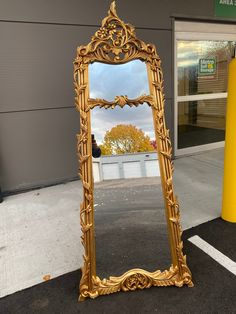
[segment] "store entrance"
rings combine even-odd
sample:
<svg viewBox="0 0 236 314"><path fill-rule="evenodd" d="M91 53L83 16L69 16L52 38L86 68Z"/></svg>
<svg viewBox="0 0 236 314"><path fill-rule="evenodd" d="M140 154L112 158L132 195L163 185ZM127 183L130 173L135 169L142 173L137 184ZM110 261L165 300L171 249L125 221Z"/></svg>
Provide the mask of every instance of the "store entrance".
<svg viewBox="0 0 236 314"><path fill-rule="evenodd" d="M228 65L232 58L234 51L235 41L227 40L192 40L188 39L176 39L176 65L177 69L176 78L176 112L176 154L178 155L223 146L225 135L225 122L227 91ZM204 34L199 36L205 37L208 35Z"/></svg>

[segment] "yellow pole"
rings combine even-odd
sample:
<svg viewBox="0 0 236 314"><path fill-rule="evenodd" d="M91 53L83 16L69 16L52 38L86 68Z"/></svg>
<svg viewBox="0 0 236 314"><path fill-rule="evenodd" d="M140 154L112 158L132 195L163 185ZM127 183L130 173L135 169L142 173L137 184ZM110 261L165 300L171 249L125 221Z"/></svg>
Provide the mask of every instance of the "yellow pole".
<svg viewBox="0 0 236 314"><path fill-rule="evenodd" d="M234 58L229 65L228 88L227 110L226 119L226 131L225 146L224 169L223 195L222 213L221 217L227 221L236 223L236 58Z"/></svg>

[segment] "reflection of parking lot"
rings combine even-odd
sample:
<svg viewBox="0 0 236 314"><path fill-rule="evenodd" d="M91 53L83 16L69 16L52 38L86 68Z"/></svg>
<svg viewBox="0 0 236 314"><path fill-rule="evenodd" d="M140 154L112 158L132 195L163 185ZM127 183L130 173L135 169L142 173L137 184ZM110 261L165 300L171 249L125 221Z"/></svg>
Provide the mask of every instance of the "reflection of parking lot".
<svg viewBox="0 0 236 314"><path fill-rule="evenodd" d="M122 212L122 207L124 211L125 211L136 206L136 209L143 209L156 206L157 210L162 212L162 217L164 214L164 208L162 191L160 181L160 177L155 177L151 178L139 178L133 179L111 180L104 181L94 184L94 196L95 210L106 211L115 209Z"/></svg>
<svg viewBox="0 0 236 314"><path fill-rule="evenodd" d="M145 178L133 179L113 180L101 182L95 184L95 226L96 240L97 262L97 274L102 277L107 277L111 275L120 275L129 269L134 268L143 268L150 271L169 269L171 262L164 205L160 181L159 177L155 178Z"/></svg>

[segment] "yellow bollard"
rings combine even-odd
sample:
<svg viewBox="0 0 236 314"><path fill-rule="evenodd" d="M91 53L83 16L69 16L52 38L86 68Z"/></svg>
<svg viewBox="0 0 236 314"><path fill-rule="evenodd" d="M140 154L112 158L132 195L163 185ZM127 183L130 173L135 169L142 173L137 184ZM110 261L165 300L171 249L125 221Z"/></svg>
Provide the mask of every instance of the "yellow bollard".
<svg viewBox="0 0 236 314"><path fill-rule="evenodd" d="M229 65L228 93L227 105L226 122L226 132L225 145L224 168L223 196L222 211L221 217L225 220L231 222L236 222L236 58L234 58Z"/></svg>

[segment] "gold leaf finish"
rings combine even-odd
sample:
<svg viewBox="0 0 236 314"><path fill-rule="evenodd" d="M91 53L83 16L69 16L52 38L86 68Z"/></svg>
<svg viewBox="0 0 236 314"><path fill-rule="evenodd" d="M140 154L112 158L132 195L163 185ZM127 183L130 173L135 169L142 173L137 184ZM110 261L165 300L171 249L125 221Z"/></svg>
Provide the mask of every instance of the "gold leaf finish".
<svg viewBox="0 0 236 314"><path fill-rule="evenodd" d="M186 262L186 258L183 254L183 243L181 239L182 232L180 222L179 204L174 193L173 180L172 148L168 130L166 129L164 111L163 76L161 66L161 62L154 45L145 43L136 37L134 27L123 22L116 13L115 2L112 2L107 18L103 19L101 28L95 34L87 46L80 46L77 50L77 56L74 62L74 82L76 94L75 101L76 107L80 114L80 133L77 137L78 143L78 152L80 167L79 172L83 187L83 201L80 208L80 218L82 235L81 240L84 247L84 262L80 284L80 301L88 297L94 298L100 295L108 294L120 291L130 291L147 288L154 286L169 286L174 285L180 287L184 285L193 286L191 274ZM96 274L96 263L94 229L93 182L92 170L91 131L90 110L97 106L108 109L118 106L122 108L126 105L135 107L146 102L152 109L162 183L170 242L172 261L172 265L169 270L162 272L158 270L152 273L141 269L133 269L118 277L111 277L101 280ZM135 99L131 99L123 95L115 97L114 101L108 101L104 99L89 99L88 65L96 61L111 64L121 64L135 59L139 59L146 63L149 81L150 95L143 95Z"/></svg>
<svg viewBox="0 0 236 314"><path fill-rule="evenodd" d="M151 95L143 95L135 99L130 99L126 96L120 95L122 96L116 96L114 100L114 101L111 102L103 99L88 99L88 106L87 110L93 109L94 107L99 106L100 108L104 108L106 109L110 108L113 109L117 106L119 106L122 108L126 105L130 106L130 107L134 106L136 107L141 104L146 103L150 106L152 106L154 105L153 98Z"/></svg>
<svg viewBox="0 0 236 314"><path fill-rule="evenodd" d="M142 41L137 38L135 33L135 29L132 25L124 23L118 16L116 12L115 6L115 2L113 2L108 12L108 16L103 19L101 28L96 32L91 41L87 46L82 46L78 47L77 54L78 55L77 60L78 62L82 58L85 63L97 61L101 61L112 64L119 63L124 63L136 59L141 59L147 61L149 61L150 54L155 52L155 47L151 44L146 44ZM79 71L83 68L83 64L78 64L77 67Z"/></svg>
<svg viewBox="0 0 236 314"><path fill-rule="evenodd" d="M133 269L125 273L119 277L111 277L108 279L99 280L101 279L99 277L93 278L94 287L94 291L97 291L97 295L109 294L120 291L133 291L139 289L149 288L152 286L168 286L175 285L179 286L178 281L178 272L176 268L171 267L169 271L162 272L158 270L152 273L141 269Z"/></svg>

